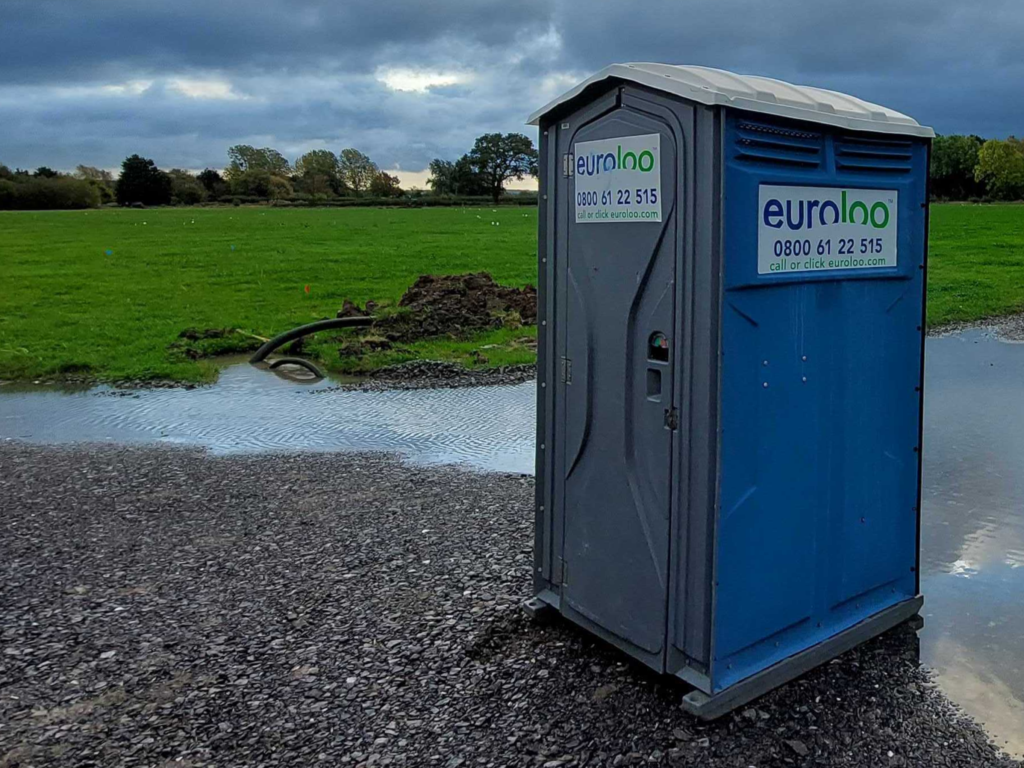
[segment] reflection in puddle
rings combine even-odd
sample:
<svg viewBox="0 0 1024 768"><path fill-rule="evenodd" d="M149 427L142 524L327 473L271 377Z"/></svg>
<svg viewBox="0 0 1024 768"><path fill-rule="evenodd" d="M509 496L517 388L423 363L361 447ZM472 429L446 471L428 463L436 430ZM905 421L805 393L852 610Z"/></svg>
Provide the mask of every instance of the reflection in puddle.
<svg viewBox="0 0 1024 768"><path fill-rule="evenodd" d="M163 389L128 392L101 388L70 394L25 387L0 389L0 438L14 438L38 442L153 442L204 446L217 454L260 451L331 450L369 450L397 452L419 462L467 463L482 469L527 473L533 472L534 384L454 389L367 392L334 390L335 382L297 383L245 364L226 368L214 386L190 390Z"/></svg>
<svg viewBox="0 0 1024 768"><path fill-rule="evenodd" d="M939 682L948 695L988 728L1001 746L1018 755L1024 754L1024 346L998 342L978 330L961 335L928 340L927 349L925 464L922 541L922 590L925 595L926 627L922 635L923 659L938 672Z"/></svg>
<svg viewBox="0 0 1024 768"><path fill-rule="evenodd" d="M948 695L985 726L1007 751L1024 755L1024 346L1001 343L979 331L928 340L922 562L922 588L926 598L922 653ZM298 385L245 365L226 368L216 386L194 390L155 390L125 395L104 389L68 394L0 388L0 436L43 442L106 441L196 444L217 452L313 450L378 450L399 452L414 461L464 463L481 469L533 473L534 384L469 389L369 392L333 391L330 381Z"/></svg>

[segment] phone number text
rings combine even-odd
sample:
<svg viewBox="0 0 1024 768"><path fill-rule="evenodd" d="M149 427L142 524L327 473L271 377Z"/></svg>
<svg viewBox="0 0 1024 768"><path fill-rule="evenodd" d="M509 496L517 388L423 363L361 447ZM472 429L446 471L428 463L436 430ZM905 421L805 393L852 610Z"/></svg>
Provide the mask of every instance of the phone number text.
<svg viewBox="0 0 1024 768"><path fill-rule="evenodd" d="M581 191L576 193L576 203L578 207L620 205L653 205L658 203L658 188L638 188L626 189L595 191Z"/></svg>

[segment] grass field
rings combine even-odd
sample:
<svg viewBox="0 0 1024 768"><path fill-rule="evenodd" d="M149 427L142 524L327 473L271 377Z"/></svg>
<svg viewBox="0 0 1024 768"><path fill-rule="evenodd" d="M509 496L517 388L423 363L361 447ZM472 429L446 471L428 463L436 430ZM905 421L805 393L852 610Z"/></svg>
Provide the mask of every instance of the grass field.
<svg viewBox="0 0 1024 768"><path fill-rule="evenodd" d="M985 318L1024 312L1024 205L1012 204L990 205L941 204L932 206L929 247L928 320L930 327L956 322L969 322Z"/></svg>
<svg viewBox="0 0 1024 768"><path fill-rule="evenodd" d="M168 349L183 329L234 327L266 337L317 319L334 316L346 297L361 304L369 299L395 302L419 274L488 271L500 282L514 286L536 281L536 211L528 207L457 209L288 209L242 208L118 210L80 212L0 213L0 268L4 273L0 304L0 379L33 378L75 373L106 379L165 379L202 382L216 376L216 362L187 360ZM409 346L408 352L380 354L369 363L380 364L418 357L466 359L475 348L487 344L490 365L533 360L531 349L509 343L530 331L498 331L474 342L428 341ZM311 351L331 369L342 369L336 345L322 344Z"/></svg>
<svg viewBox="0 0 1024 768"><path fill-rule="evenodd" d="M418 275L488 270L500 282L518 286L536 280L536 211L503 207L455 209L283 209L249 208L123 210L39 213L0 213L0 378L21 379L77 374L103 379L166 379L203 382L216 376L216 360L189 360L170 348L184 328L237 328L264 337L336 313L344 298L395 302ZM934 325L1024 311L1024 205L935 205L932 210L928 321ZM501 330L470 341L425 341L363 360L365 367L420 357L455 359L472 365L472 352L486 346L489 365L531 361L531 348L515 342L529 331ZM322 341L312 347L313 354L334 371L352 367L337 356L337 343Z"/></svg>

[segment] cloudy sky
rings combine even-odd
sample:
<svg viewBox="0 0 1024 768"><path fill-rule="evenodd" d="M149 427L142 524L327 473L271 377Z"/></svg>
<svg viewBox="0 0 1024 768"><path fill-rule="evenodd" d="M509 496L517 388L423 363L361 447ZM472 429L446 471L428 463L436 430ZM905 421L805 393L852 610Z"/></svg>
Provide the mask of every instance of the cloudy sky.
<svg viewBox="0 0 1024 768"><path fill-rule="evenodd" d="M1000 137L1024 131L1024 4L1018 0L987 0L983 5L955 0L873 0L808 2L804 0L397 0L0 0L0 161L12 167L70 169L80 163L115 169L126 154L140 152L164 167L223 167L226 147L237 142L276 147L292 160L307 149L358 147L387 169L400 169L408 183L433 157L456 158L484 131L522 131L535 136L522 122L534 109L609 62L636 61L701 64L844 91L901 110L944 133L967 132Z"/></svg>

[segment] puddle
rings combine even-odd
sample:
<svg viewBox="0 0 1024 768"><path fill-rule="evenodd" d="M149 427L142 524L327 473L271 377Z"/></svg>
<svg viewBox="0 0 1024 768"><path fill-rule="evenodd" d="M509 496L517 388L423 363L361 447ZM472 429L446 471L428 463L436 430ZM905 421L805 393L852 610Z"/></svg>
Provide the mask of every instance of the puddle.
<svg viewBox="0 0 1024 768"><path fill-rule="evenodd" d="M397 452L416 462L466 464L485 470L533 473L534 384L455 389L366 392L332 390L336 381L298 382L244 364L226 367L215 385L196 389L155 389L128 393L103 387L73 393L34 385L0 388L0 437L45 443L103 442L199 445L217 454L257 452L360 450Z"/></svg>
<svg viewBox="0 0 1024 768"><path fill-rule="evenodd" d="M982 330L928 340L922 585L926 600L922 655L949 696L986 727L1008 752L1024 755L1024 345L1001 343ZM65 394L36 387L0 388L0 437L42 442L101 441L174 443L204 446L216 453L305 450L377 450L398 452L415 462L460 463L481 469L533 473L534 384L463 389L377 392L331 392L332 382L295 384L244 364L226 368L215 386L194 390L155 390L126 395L102 388Z"/></svg>
<svg viewBox="0 0 1024 768"><path fill-rule="evenodd" d="M922 590L925 595L926 628L922 634L922 657L937 672L944 691L987 728L1001 746L1018 756L1024 755L1024 345L999 342L981 330L928 340L926 366L925 464L922 539Z"/></svg>

